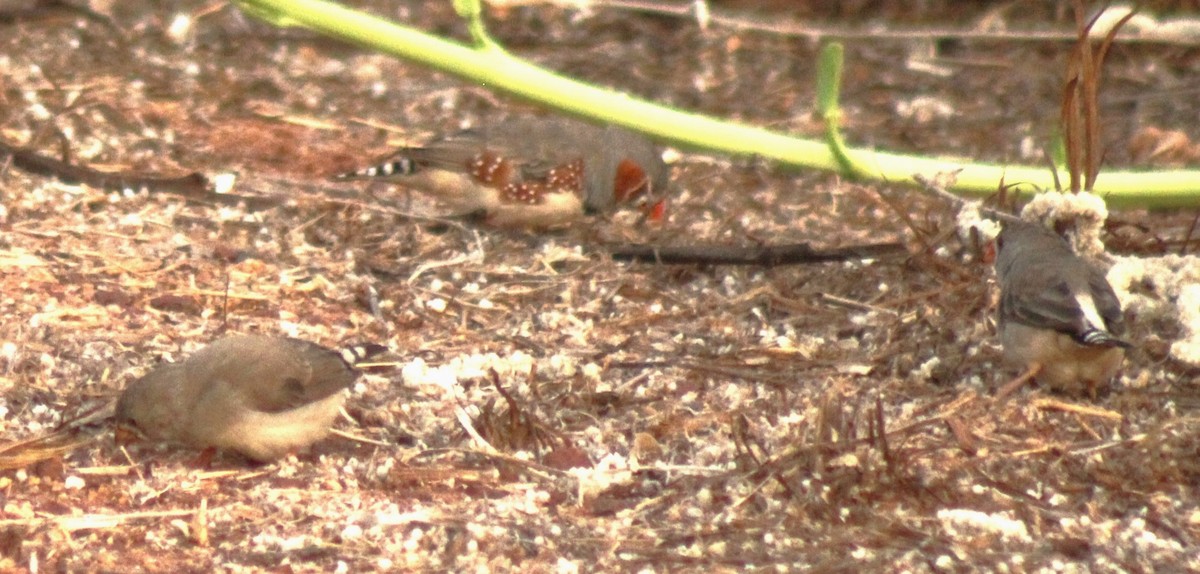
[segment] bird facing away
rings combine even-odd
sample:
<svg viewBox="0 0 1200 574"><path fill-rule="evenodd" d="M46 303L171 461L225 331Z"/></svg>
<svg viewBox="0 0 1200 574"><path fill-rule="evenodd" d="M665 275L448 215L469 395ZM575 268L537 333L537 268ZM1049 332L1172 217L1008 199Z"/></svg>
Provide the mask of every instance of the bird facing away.
<svg viewBox="0 0 1200 574"><path fill-rule="evenodd" d="M334 180L380 180L401 183L437 198L463 213L483 214L486 222L494 226L544 229L565 226L591 212L606 212L623 203L638 202L654 218L662 217L660 196L666 189L669 173L658 148L645 137L615 126L599 126L568 118L515 117L483 128L464 130L434 138L423 146L402 148L371 167L333 176Z"/></svg>
<svg viewBox="0 0 1200 574"><path fill-rule="evenodd" d="M118 401L115 413L119 428L131 428L150 439L181 443L201 448L226 448L258 461L271 461L308 446L325 437L345 399L345 391L358 376L353 364L385 350L379 345L368 345L337 351L298 339L250 335L238 335L219 339L180 362L160 365L128 386Z"/></svg>
<svg viewBox="0 0 1200 574"><path fill-rule="evenodd" d="M1120 339L1124 326L1120 303L1103 273L1074 253L1063 238L1040 225L1019 221L1006 224L996 240L997 254L995 265L1000 287L999 322L1006 360L1029 367L1039 381L1053 389L1072 391L1086 390L1094 396L1097 385L1107 383L1115 375L1130 344Z"/></svg>

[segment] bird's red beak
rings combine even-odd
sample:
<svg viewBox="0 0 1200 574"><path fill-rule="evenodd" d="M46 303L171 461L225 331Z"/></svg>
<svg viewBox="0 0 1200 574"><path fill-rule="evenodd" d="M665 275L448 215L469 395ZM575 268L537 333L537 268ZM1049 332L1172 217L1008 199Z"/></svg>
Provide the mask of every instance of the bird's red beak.
<svg viewBox="0 0 1200 574"><path fill-rule="evenodd" d="M660 199L657 201L652 203L648 203L642 207L642 212L647 220L656 223L661 223L664 221L666 212L666 199Z"/></svg>

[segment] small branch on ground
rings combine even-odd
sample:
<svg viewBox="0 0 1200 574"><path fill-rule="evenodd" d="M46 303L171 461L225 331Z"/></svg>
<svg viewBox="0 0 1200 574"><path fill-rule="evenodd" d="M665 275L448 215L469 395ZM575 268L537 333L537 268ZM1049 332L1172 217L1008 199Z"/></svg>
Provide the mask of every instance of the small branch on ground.
<svg viewBox="0 0 1200 574"><path fill-rule="evenodd" d="M907 254L906 245L896 242L844 246L819 250L806 243L778 245L741 246L704 244L667 246L633 244L605 246L615 260L636 261L664 264L742 265L768 267L879 258Z"/></svg>
<svg viewBox="0 0 1200 574"><path fill-rule="evenodd" d="M0 141L0 156L9 156L15 167L33 174L55 178L69 184L83 184L100 189L115 191L145 188L153 192L171 192L194 196L203 194L209 189L209 180L203 175L196 172L180 177L163 177L159 175L133 171L105 172L55 159L29 149L19 147Z"/></svg>

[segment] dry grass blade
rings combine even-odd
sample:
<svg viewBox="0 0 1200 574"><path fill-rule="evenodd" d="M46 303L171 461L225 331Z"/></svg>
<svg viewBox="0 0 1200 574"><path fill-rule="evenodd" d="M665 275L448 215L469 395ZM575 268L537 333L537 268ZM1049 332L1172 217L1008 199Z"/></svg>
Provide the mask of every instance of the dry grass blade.
<svg viewBox="0 0 1200 574"><path fill-rule="evenodd" d="M58 516L0 520L0 528L15 526L27 526L38 527L48 525L53 525L66 531L88 530L114 528L130 521L136 520L183 517L194 515L199 510L172 510L170 511L155 511L109 514L85 514L77 516Z"/></svg>
<svg viewBox="0 0 1200 574"><path fill-rule="evenodd" d="M1033 406L1039 409L1046 410L1055 410L1111 420L1120 421L1125 418L1122 414L1111 410L1093 406L1068 403L1057 400L1047 398L1044 398L1033 401Z"/></svg>
<svg viewBox="0 0 1200 574"><path fill-rule="evenodd" d="M78 435L74 433L58 431L47 435L0 446L0 470L6 470L23 468L41 461L59 457L87 445L98 441L101 437L97 436Z"/></svg>
<svg viewBox="0 0 1200 574"><path fill-rule="evenodd" d="M873 422L872 431L876 439L875 443L879 449L890 473L895 474L894 458L887 438L886 425L882 398L876 395L875 404L875 410Z"/></svg>
<svg viewBox="0 0 1200 574"><path fill-rule="evenodd" d="M489 369L489 377L494 387L508 406L502 413L496 411L491 404L481 408L481 413L475 423L481 434L491 445L510 450L528 450L539 451L549 447L561 439L547 424L540 420L532 410L522 407L522 403L510 394L501 383L499 375L494 369ZM530 373L531 379L535 373Z"/></svg>
<svg viewBox="0 0 1200 574"><path fill-rule="evenodd" d="M1137 9L1131 10L1109 29L1098 50L1092 46L1091 31L1096 22L1108 7L1107 3L1090 20L1085 21L1086 8L1082 0L1075 0L1074 7L1078 37L1068 65L1068 73L1061 106L1061 120L1066 149L1071 191L1092 190L1098 175L1103 153L1101 146L1101 127L1099 113L1098 95L1103 63L1118 31L1127 22L1137 13Z"/></svg>

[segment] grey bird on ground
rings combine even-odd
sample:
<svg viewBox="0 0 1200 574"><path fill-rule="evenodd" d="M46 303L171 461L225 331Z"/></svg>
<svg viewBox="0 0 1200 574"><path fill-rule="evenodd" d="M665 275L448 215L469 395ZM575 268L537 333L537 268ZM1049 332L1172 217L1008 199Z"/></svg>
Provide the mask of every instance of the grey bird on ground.
<svg viewBox="0 0 1200 574"><path fill-rule="evenodd" d="M399 183L431 195L463 213L481 214L487 223L499 227L550 228L566 226L590 212L606 212L624 203L637 203L652 217L661 218L662 198L670 176L659 149L644 136L615 126L600 126L569 118L522 116L508 119L488 126L464 130L436 137L424 145L402 148L369 167L333 176L337 181L372 180Z"/></svg>
<svg viewBox="0 0 1200 574"><path fill-rule="evenodd" d="M1086 390L1094 396L1097 387L1108 383L1116 373L1130 344L1120 338L1125 328L1119 300L1102 272L1074 253L1063 238L1038 224L1017 221L1005 224L996 241L997 253L995 267L1000 287L999 322L1006 360L1029 367L1027 374L1052 389L1068 391Z"/></svg>
<svg viewBox="0 0 1200 574"><path fill-rule="evenodd" d="M148 439L180 443L199 448L230 449L256 461L271 461L304 448L325 437L346 397L345 391L358 377L355 363L386 350L379 345L366 345L337 351L300 339L252 335L237 335L220 339L179 362L160 365L128 386L122 394L115 409L119 429L132 430Z"/></svg>

